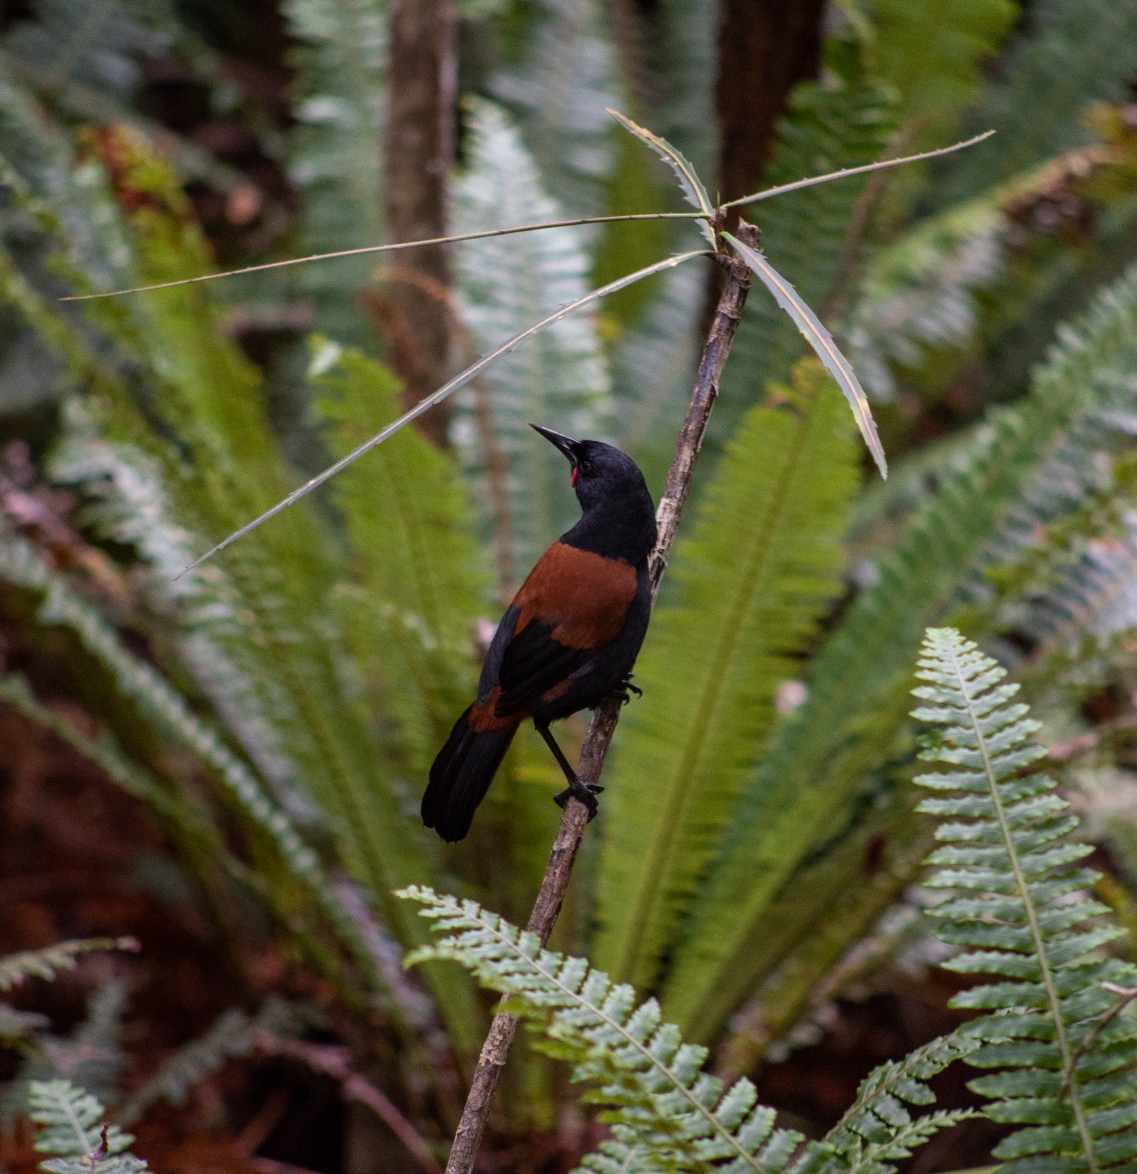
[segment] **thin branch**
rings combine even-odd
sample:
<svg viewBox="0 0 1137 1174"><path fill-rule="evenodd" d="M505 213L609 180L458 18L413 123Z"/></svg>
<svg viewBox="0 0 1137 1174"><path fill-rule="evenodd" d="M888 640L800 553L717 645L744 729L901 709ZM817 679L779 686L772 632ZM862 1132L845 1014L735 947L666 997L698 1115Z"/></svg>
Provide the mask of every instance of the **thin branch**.
<svg viewBox="0 0 1137 1174"><path fill-rule="evenodd" d="M269 1032L260 1030L255 1033L255 1043L258 1051L299 1061L315 1072L328 1076L340 1083L344 1099L355 1101L369 1108L384 1121L413 1157L424 1174L441 1174L441 1168L428 1143L386 1095L353 1068L348 1050L341 1046L314 1043L297 1039L279 1037Z"/></svg>
<svg viewBox="0 0 1137 1174"><path fill-rule="evenodd" d="M473 379L496 359L511 351L527 338L575 310L647 277L674 267L694 257L707 255L706 249L673 256L614 281L566 305L537 323L518 333L421 401L369 440L291 493L267 511L228 536L184 569L175 579L180 578L220 551L293 504L387 439L406 425Z"/></svg>
<svg viewBox="0 0 1137 1174"><path fill-rule="evenodd" d="M689 408L680 432L664 493L657 510L657 542L648 562L653 601L657 594L691 484L695 465L719 387L719 381L747 296L752 273L741 258L721 256L729 272L701 357ZM478 1061L466 1104L450 1153L445 1174L471 1174L492 1099L519 1024L515 1017L501 1010L495 1015ZM538 896L526 928L546 944L562 905L588 816L585 806L571 797L562 816ZM581 752L577 773L584 782L598 782L619 716L621 701L613 695L596 708ZM745 223L739 227L739 237L754 249L758 246L759 230Z"/></svg>
<svg viewBox="0 0 1137 1174"><path fill-rule="evenodd" d="M176 287L256 272L278 269L317 261L405 250L548 229L612 222L665 219L697 219L702 217L702 212L674 212L670 213L644 213L581 218L507 228L493 229L463 234L405 242L362 247L289 259L144 286L119 290L61 297L59 301L84 301Z"/></svg>
<svg viewBox="0 0 1137 1174"><path fill-rule="evenodd" d="M903 164L935 158L969 147L985 140L995 134L995 130L990 130L972 138L953 145L899 158L882 160L872 163L808 178L777 186L752 195L745 196L721 205L719 210L750 204L827 182L886 169Z"/></svg>

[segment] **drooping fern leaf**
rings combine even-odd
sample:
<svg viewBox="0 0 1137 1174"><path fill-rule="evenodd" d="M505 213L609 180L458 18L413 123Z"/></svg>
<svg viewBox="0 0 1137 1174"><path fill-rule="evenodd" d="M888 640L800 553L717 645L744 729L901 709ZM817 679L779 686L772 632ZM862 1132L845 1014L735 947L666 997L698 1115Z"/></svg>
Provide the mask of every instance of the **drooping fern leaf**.
<svg viewBox="0 0 1137 1174"><path fill-rule="evenodd" d="M95 1097L67 1080L32 1081L29 1091L29 1115L38 1126L34 1147L40 1152L58 1155L40 1163L40 1169L50 1174L139 1174L148 1168L146 1162L126 1152L135 1139L117 1126L103 1124L104 1107Z"/></svg>
<svg viewBox="0 0 1137 1174"><path fill-rule="evenodd" d="M39 949L0 957L0 991L7 991L31 976L51 980L59 971L72 969L76 966L78 956L91 951L112 950L138 950L138 943L132 938L126 937L116 938L103 937L62 942Z"/></svg>
<svg viewBox="0 0 1137 1174"><path fill-rule="evenodd" d="M889 1061L874 1069L859 1086L855 1101L824 1139L836 1153L823 1168L824 1174L840 1170L850 1174L881 1174L893 1168L889 1163L905 1158L937 1132L975 1115L972 1110L939 1110L914 1119L903 1104L926 1105L934 1103L935 1097L925 1082L961 1057L965 1058L979 1047L979 1042L960 1033L935 1039L911 1052L900 1061Z"/></svg>
<svg viewBox="0 0 1137 1174"><path fill-rule="evenodd" d="M650 703L632 707L621 726L598 888L602 929L597 945L598 962L620 979L651 987L662 955L669 951L677 921L694 892L775 716L778 685L799 672L797 660L823 612L839 591L843 556L840 543L857 478L855 445L843 403L818 363L806 360L796 371L793 389L774 389L771 405L750 410L703 496L694 530L679 544L673 559L673 584L666 604L658 609L636 676Z"/></svg>
<svg viewBox="0 0 1137 1174"><path fill-rule="evenodd" d="M958 973L996 975L1000 979L955 996L954 1006L991 1011L965 1029L984 1045L966 1057L973 1066L1006 1070L972 1082L971 1087L995 1100L986 1112L997 1120L1026 1126L1000 1142L994 1151L1007 1173L1105 1169L1128 1165L1137 1154L1137 1019L1122 1013L1126 989L1135 986L1137 967L1102 955L1099 948L1126 932L1102 916L1108 908L1084 894L1098 874L1077 864L1093 849L1068 838L1077 824L1050 778L1031 769L1046 752L1030 739L1040 724L1028 717L1028 706L1012 701L1019 686L1000 684L1006 671L952 629L928 630L916 676L928 683L912 690L924 703L912 715L937 727L937 739L920 757L944 767L915 781L943 796L922 801L919 810L943 818L936 835L944 844L929 859L937 868L926 884L954 891L955 896L932 909L940 939L964 949L944 965Z"/></svg>
<svg viewBox="0 0 1137 1174"><path fill-rule="evenodd" d="M902 1103L929 1104L935 1099L924 1082L955 1059L970 1052L978 1042L954 1037L933 1041L903 1061L882 1066L863 1083L856 1103L824 1142L808 1142L795 1131L775 1128L775 1110L758 1104L756 1088L744 1077L724 1092L722 1081L701 1071L708 1049L683 1043L678 1029L664 1021L654 998L637 1005L633 987L616 984L581 958L567 957L541 948L538 939L475 904L416 887L397 894L424 905L422 912L446 938L407 957L407 965L426 959L452 959L471 969L483 985L506 995L513 1010L546 1035L545 1050L574 1063L573 1079L592 1082L586 1100L605 1106L601 1119L611 1124L612 1138L584 1160L584 1167L602 1174L631 1171L685 1171L695 1174L793 1171L798 1174L880 1174L893 1169L888 1160L901 1158L938 1131L971 1114L939 1111L914 1121Z"/></svg>

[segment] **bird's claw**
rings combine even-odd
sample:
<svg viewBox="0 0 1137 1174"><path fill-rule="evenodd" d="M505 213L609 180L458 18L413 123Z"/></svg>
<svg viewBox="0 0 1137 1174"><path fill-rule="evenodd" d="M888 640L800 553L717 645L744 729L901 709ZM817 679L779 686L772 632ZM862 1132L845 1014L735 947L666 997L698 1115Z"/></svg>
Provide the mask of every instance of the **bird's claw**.
<svg viewBox="0 0 1137 1174"><path fill-rule="evenodd" d="M631 683L632 674L629 674L616 691L615 694L619 701L621 706L628 704L633 693L636 697L642 697L642 690Z"/></svg>
<svg viewBox="0 0 1137 1174"><path fill-rule="evenodd" d="M601 784L581 782L579 780L554 797L554 801L563 809L567 804L570 798L575 798L585 806L589 813L588 818L590 822L598 814L598 805L596 796L603 792L604 788Z"/></svg>

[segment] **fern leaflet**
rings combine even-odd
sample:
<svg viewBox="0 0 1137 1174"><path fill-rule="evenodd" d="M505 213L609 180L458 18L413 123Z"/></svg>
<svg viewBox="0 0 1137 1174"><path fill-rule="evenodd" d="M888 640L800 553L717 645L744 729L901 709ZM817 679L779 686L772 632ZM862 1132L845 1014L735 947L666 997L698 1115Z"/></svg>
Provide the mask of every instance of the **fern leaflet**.
<svg viewBox="0 0 1137 1174"><path fill-rule="evenodd" d="M78 956L88 952L106 950L119 950L134 951L139 948L136 940L129 937L101 937L61 942L36 950L22 952L0 957L0 991L8 991L31 976L52 980L59 971L72 969L76 966Z"/></svg>
<svg viewBox="0 0 1137 1174"><path fill-rule="evenodd" d="M67 1080L32 1081L29 1092L29 1116L39 1126L34 1147L41 1152L60 1155L40 1163L40 1168L50 1174L137 1174L148 1169L146 1162L125 1152L135 1139L116 1125L103 1125L104 1106L94 1097Z"/></svg>
<svg viewBox="0 0 1137 1174"><path fill-rule="evenodd" d="M673 1171L780 1174L878 1174L892 1169L887 1159L903 1157L939 1130L969 1115L942 1111L913 1120L901 1102L924 1105L935 1099L924 1082L952 1061L978 1047L978 1042L956 1036L934 1041L901 1062L884 1065L865 1079L856 1103L824 1142L808 1142L796 1131L775 1128L775 1110L757 1103L756 1087L743 1077L724 1092L722 1081L701 1071L708 1049L684 1043L677 1027L663 1022L656 999L637 1004L633 987L615 983L583 959L543 950L537 938L473 903L414 886L396 895L423 904L422 915L435 921L435 930L449 936L408 956L406 964L435 959L452 959L470 968L483 985L507 995L512 1010L546 1033L545 1050L574 1063L573 1079L594 1082L585 1099L607 1106L601 1118L612 1126L612 1138L584 1160L584 1168L603 1174Z"/></svg>
<svg viewBox="0 0 1137 1174"><path fill-rule="evenodd" d="M1099 875L1077 865L1092 849L1067 837L1077 825L1051 779L1030 769L1046 752L1029 739L1039 726L1022 703L1012 702L1019 686L1000 684L1006 671L952 629L928 629L916 675L927 683L912 690L925 703L912 715L938 727L936 740L920 757L949 767L917 778L919 784L944 795L923 801L919 810L946 818L936 832L943 845L929 859L938 868L927 883L957 894L931 911L938 921L937 937L964 950L945 965L956 972L1000 975L1002 981L981 985L955 997L954 1006L992 1011L964 1029L983 1044L966 1058L971 1065L1005 1070L972 1082L972 1089L996 1099L986 1112L998 1121L1027 1125L1001 1142L994 1152L1006 1173L1108 1169L1137 1157L1137 1019L1119 1012L1123 990L1136 984L1137 967L1104 957L1098 949L1125 931L1100 917L1109 910L1083 893Z"/></svg>

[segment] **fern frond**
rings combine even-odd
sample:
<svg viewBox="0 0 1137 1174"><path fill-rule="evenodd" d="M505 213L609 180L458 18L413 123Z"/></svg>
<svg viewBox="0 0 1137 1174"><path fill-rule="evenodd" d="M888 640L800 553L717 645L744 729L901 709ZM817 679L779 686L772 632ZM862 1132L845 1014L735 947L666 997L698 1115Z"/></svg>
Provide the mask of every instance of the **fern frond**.
<svg viewBox="0 0 1137 1174"><path fill-rule="evenodd" d="M203 1035L185 1044L163 1062L155 1073L124 1101L117 1113L118 1120L127 1127L139 1119L153 1103L163 1099L177 1106L184 1103L191 1087L205 1076L222 1068L229 1060L249 1055L255 1049L258 1031L277 1034L290 1029L297 1017L295 1009L276 997L270 997L254 1018L235 1008L222 1013Z"/></svg>
<svg viewBox="0 0 1137 1174"><path fill-rule="evenodd" d="M861 165L881 157L894 126L894 108L898 96L862 74L842 79L833 88L807 83L794 90L789 113L779 126L779 140L764 180L770 187L811 174ZM775 200L761 206L762 247L772 263L809 306L822 307L838 273L851 214L864 185L860 180L847 180L806 189L790 199ZM732 431L741 412L758 400L769 382L783 382L805 346L795 325L764 291L755 290L748 300L723 377L723 396L710 428L720 437Z"/></svg>
<svg viewBox="0 0 1137 1174"><path fill-rule="evenodd" d="M615 161L614 126L606 109L622 107L616 53L599 0L541 0L532 6L531 27L522 61L499 71L490 79L489 90L493 97L507 105L519 121L545 190L556 191L559 202L570 217L596 215L604 211L604 184ZM526 221L514 219L509 224L520 224Z"/></svg>
<svg viewBox="0 0 1137 1174"><path fill-rule="evenodd" d="M116 1125L103 1125L104 1107L95 1097L67 1080L32 1081L29 1091L29 1116L38 1126L34 1147L41 1153L60 1155L40 1163L40 1168L49 1174L139 1174L148 1168L146 1162L126 1152L135 1139Z"/></svg>
<svg viewBox="0 0 1137 1174"><path fill-rule="evenodd" d="M700 1071L707 1049L683 1044L676 1028L663 1022L655 999L636 1006L634 989L616 984L581 958L567 957L542 949L535 935L523 932L476 904L415 887L397 894L424 905L421 914L435 922L435 931L450 935L407 956L407 965L427 959L453 959L470 968L482 984L506 995L519 1013L550 1035L553 1054L574 1061L574 1079L597 1082L587 1099L609 1106L603 1118L611 1123L616 1140L635 1149L661 1170L705 1169L714 1160L728 1159L731 1171L782 1171L803 1138L790 1131L773 1129L774 1111L757 1105L754 1086L743 1078L723 1094L722 1082Z"/></svg>
<svg viewBox="0 0 1137 1174"><path fill-rule="evenodd" d="M386 105L387 11L383 0L288 0L281 6L296 47L290 60L295 70L294 114L297 124L291 140L289 178L303 194L302 243L304 253L326 252L382 243L383 237L381 150ZM343 341L363 346L370 332L356 294L366 282L374 261L364 257L290 270L294 291L314 300L319 328Z"/></svg>
<svg viewBox="0 0 1137 1174"><path fill-rule="evenodd" d="M1003 242L1006 223L995 201L981 198L922 221L893 244L879 251L863 278L861 294L849 314L844 333L848 352L868 391L878 400L893 400L896 388L892 365L917 367L925 348L964 344L978 325L974 291L991 283L1002 272Z"/></svg>
<svg viewBox="0 0 1137 1174"><path fill-rule="evenodd" d="M755 1172L809 1174L882 1174L893 1169L888 1163L969 1114L938 1112L913 1120L902 1104L930 1104L935 1098L924 1082L956 1059L978 1047L977 1041L952 1037L934 1041L904 1060L878 1068L862 1085L857 1101L824 1143L807 1143L798 1132L774 1128L775 1111L759 1104L753 1083L742 1077L725 1092L721 1081L700 1071L708 1050L684 1043L676 1026L664 1023L654 998L637 1005L633 987L616 984L584 960L543 950L536 936L518 929L474 903L413 887L397 895L424 905L422 912L446 938L409 955L407 965L427 959L452 959L471 969L482 984L507 996L511 1009L547 1035L551 1054L574 1062L573 1079L593 1082L584 1099L606 1106L600 1119L611 1125L613 1138L584 1160L584 1168L607 1174L619 1171Z"/></svg>
<svg viewBox="0 0 1137 1174"><path fill-rule="evenodd" d="M1137 967L1103 957L1098 948L1126 932L1102 917L1109 909L1085 894L1098 874L1077 865L1093 848L1068 839L1078 822L1055 791L1054 781L1031 768L1046 752L1030 739L1040 724L1028 717L1028 706L1013 701L1019 686L1000 684L1006 671L952 629L928 629L916 677L928 683L912 690L924 703L912 715L937 727L937 739L920 757L945 766L914 781L938 794L920 803L919 810L942 818L936 838L945 844L928 859L937 868L926 884L955 891L955 897L931 909L940 939L964 949L944 965L955 972L996 975L1002 979L956 995L952 1005L994 1012L968 1024L965 1031L983 1045L966 1058L973 1066L1006 1070L971 1083L973 1088L996 1100L986 1111L996 1120L1028 1126L1002 1140L994 1151L1007 1172L1083 1168L1103 1171L1132 1158L1137 1149L1137 1019L1116 1013L1124 997L1114 988L1134 986Z"/></svg>
<svg viewBox="0 0 1137 1174"><path fill-rule="evenodd" d="M793 389L773 389L772 405L752 409L731 443L703 497L694 530L675 549L669 601L657 611L636 676L652 703L631 709L621 726L597 892L602 929L597 943L598 961L619 979L650 987L672 942L675 927L698 884L773 721L778 686L799 671L798 661L822 614L839 591L843 556L840 544L857 479L856 450L840 398L817 362L804 361L796 371Z"/></svg>
<svg viewBox="0 0 1137 1174"><path fill-rule="evenodd" d="M890 1168L886 1163L910 1156L911 1150L938 1132L977 1115L974 1110L940 1110L913 1120L903 1104L928 1105L936 1099L925 1082L958 1059L967 1057L980 1046L979 1041L958 1033L935 1039L909 1053L903 1060L886 1062L874 1070L859 1086L855 1101L824 1140L840 1155L842 1169L849 1174L880 1174Z"/></svg>
<svg viewBox="0 0 1137 1174"><path fill-rule="evenodd" d="M870 771L885 758L906 714L906 679L926 625L941 622L972 595L994 556L990 547L1048 462L1093 417L1104 423L1114 411L1126 417L1135 407L1132 373L1137 366L1137 269L1100 294L1093 308L1064 333L1049 362L1036 373L1033 391L1021 406L992 415L967 446L954 453L936 495L914 516L893 548L865 570L867 584L813 663L807 701L780 726L741 796L715 866L693 911L684 940L677 947L663 1002L686 1032L705 1039L761 976L751 946L770 902L815 844L828 838L840 812ZM1080 499L1055 483L1038 500L1068 510ZM1095 461L1093 444L1079 450L1085 467Z"/></svg>
<svg viewBox="0 0 1137 1174"><path fill-rule="evenodd" d="M1033 10L1024 32L1014 44L1000 77L992 81L971 115L971 126L997 129L995 138L949 160L932 196L939 206L970 196L1035 165L1066 148L1087 140L1082 118L1091 102L1119 97L1137 65L1137 4L1130 0L1053 0Z"/></svg>
<svg viewBox="0 0 1137 1174"><path fill-rule="evenodd" d="M0 991L7 991L28 978L35 977L51 980L61 971L73 969L77 964L78 957L91 951L114 950L136 951L139 947L135 939L128 937L113 938L102 937L63 942L39 949L0 957Z"/></svg>
<svg viewBox="0 0 1137 1174"><path fill-rule="evenodd" d="M417 777L422 778L474 682L470 653L484 584L481 555L471 536L470 511L454 464L413 429L405 429L367 458L348 469L335 481L334 493L345 519L354 562L353 582L339 593L349 643L355 648L376 711L401 721L400 747ZM331 452L339 458L401 414L397 382L385 367L361 354L318 339L313 341L312 379Z"/></svg>
<svg viewBox="0 0 1137 1174"><path fill-rule="evenodd" d="M46 566L28 541L9 535L0 544L0 579L43 596L38 615L42 623L63 625L72 631L84 647L106 670L123 695L132 700L165 735L192 749L218 773L240 808L276 844L283 862L311 893L349 943L355 939L355 926L341 906L312 848L306 844L285 812L266 794L264 788L245 762L230 750L218 733L195 715L186 701L153 667L130 652L94 608L74 594L63 578Z"/></svg>
<svg viewBox="0 0 1137 1174"><path fill-rule="evenodd" d="M536 444L527 422L541 423L573 435L605 439L613 427L608 375L594 315L578 314L560 321L497 362L483 377L490 390L489 423L505 461L515 572L522 577L546 546L575 520L578 511L567 486L563 459L548 444ZM468 242L460 248L457 280L462 316L482 351L492 349L533 322L587 292L588 261L580 231L568 228L510 238ZM464 232L558 218L560 208L545 192L532 159L519 134L499 108L483 100L472 107L470 164L453 189L455 229ZM480 497L485 530L490 530L489 458L478 438L476 388L459 395L455 412L455 435Z"/></svg>

